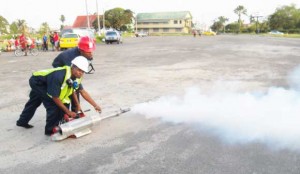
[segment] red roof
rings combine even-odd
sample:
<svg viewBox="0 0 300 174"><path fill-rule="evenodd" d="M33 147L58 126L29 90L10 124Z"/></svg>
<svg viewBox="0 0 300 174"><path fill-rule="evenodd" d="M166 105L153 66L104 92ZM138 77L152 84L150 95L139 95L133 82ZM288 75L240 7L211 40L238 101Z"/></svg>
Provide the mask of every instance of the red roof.
<svg viewBox="0 0 300 174"><path fill-rule="evenodd" d="M86 28L88 27L87 20L87 16L77 16L77 17L72 27L75 28ZM97 15L89 15L90 26L92 29L92 23L97 19Z"/></svg>

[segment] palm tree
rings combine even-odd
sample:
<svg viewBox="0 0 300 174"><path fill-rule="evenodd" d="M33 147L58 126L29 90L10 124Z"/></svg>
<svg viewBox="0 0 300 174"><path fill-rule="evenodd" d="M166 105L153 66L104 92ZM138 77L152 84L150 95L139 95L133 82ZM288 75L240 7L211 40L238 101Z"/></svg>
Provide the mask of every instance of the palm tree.
<svg viewBox="0 0 300 174"><path fill-rule="evenodd" d="M225 24L229 19L223 16L219 16L221 17L218 17L219 22L222 24L223 28L223 32L225 33Z"/></svg>
<svg viewBox="0 0 300 174"><path fill-rule="evenodd" d="M244 6L240 5L235 9L234 8L234 13L238 15L238 20L239 28L238 32L240 32L242 20L241 19L241 15L244 14L242 15L247 15L247 10Z"/></svg>
<svg viewBox="0 0 300 174"><path fill-rule="evenodd" d="M19 31L19 32L23 33L21 32L26 32L27 26L26 21L25 20L17 19L16 23Z"/></svg>
<svg viewBox="0 0 300 174"><path fill-rule="evenodd" d="M47 22L43 22L40 27L40 34L48 33L49 30L50 32L50 28L48 23Z"/></svg>
<svg viewBox="0 0 300 174"><path fill-rule="evenodd" d="M63 15L60 16L60 21L62 22L61 29L62 30L64 26L65 18L65 16Z"/></svg>

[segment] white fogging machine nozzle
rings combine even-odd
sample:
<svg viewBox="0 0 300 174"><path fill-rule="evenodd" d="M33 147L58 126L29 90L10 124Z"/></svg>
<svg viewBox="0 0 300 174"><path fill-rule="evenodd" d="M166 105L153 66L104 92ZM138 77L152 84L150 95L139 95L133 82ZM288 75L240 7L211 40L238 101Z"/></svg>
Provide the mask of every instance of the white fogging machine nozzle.
<svg viewBox="0 0 300 174"><path fill-rule="evenodd" d="M87 116L72 120L72 121L64 123L60 125L55 128L55 132L52 136L51 134L51 139L55 141L59 141L67 138L71 136L75 136L77 138L88 134L91 133L91 127L93 127L95 125L99 124L100 121L110 118L119 116L120 115L130 111L130 108L125 108L127 109L121 109L110 114L106 116L102 117L96 115L92 116Z"/></svg>

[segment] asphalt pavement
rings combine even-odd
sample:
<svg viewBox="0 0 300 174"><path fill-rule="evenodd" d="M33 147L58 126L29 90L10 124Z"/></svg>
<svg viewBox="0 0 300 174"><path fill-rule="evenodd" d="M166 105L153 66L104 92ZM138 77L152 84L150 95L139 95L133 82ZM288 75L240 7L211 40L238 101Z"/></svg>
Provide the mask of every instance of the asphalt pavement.
<svg viewBox="0 0 300 174"><path fill-rule="evenodd" d="M118 117L105 120L93 128L91 134L75 139L70 138L60 142L53 142L49 137L44 135L45 117L45 107L40 106L30 123L35 127L31 129L24 129L16 126L15 123L27 100L30 89L28 81L33 71L50 68L52 61L61 52L42 52L37 56L15 57L12 52L2 52L0 56L0 88L1 92L0 103L0 113L1 117L0 128L0 173L106 173L151 174L155 173L182 174L192 173L217 174L300 174L300 149L286 147L278 149L273 149L262 141L256 140L243 143L228 143L212 131L202 129L201 124L190 122L172 121L135 112L129 112ZM155 101L163 96L182 96L185 89L194 86L200 87L204 94L210 93L217 83L222 81L222 88L233 87L229 89L243 93L254 91L265 92L271 87L290 88L286 78L290 71L296 68L300 63L300 39L247 35L219 35L210 37L175 36L161 37L124 38L123 44L98 44L94 56L93 64L96 70L94 74L85 74L83 82L84 87L102 108L103 112L100 117L120 108L133 107L143 102ZM83 109L94 109L82 99L81 100ZM97 115L95 111L89 111L86 115ZM163 106L162 110L169 110Z"/></svg>

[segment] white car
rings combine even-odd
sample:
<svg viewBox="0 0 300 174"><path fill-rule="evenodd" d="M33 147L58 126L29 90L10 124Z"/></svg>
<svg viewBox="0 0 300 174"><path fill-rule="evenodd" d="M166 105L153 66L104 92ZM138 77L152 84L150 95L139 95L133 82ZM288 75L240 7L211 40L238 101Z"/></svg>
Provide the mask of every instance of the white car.
<svg viewBox="0 0 300 174"><path fill-rule="evenodd" d="M148 33L143 32L139 32L135 34L137 38L138 37L144 37L148 36Z"/></svg>
<svg viewBox="0 0 300 174"><path fill-rule="evenodd" d="M275 35L284 35L284 33L277 30L272 30L268 33L270 34Z"/></svg>
<svg viewBox="0 0 300 174"><path fill-rule="evenodd" d="M110 43L111 44L114 42L118 43L116 44L122 43L122 37L118 31L107 31L105 35L105 43L108 44Z"/></svg>

